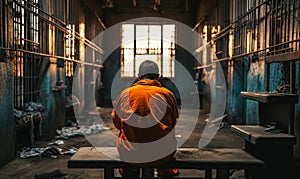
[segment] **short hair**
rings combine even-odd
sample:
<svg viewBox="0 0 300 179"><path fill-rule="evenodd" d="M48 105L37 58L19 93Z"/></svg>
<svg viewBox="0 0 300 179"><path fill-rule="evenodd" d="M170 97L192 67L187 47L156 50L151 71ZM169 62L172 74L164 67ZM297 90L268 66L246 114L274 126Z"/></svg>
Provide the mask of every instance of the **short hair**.
<svg viewBox="0 0 300 179"><path fill-rule="evenodd" d="M139 67L139 75L138 73L139 78L141 78L146 79L144 78L151 79L157 79L159 76L159 70L158 66L155 62L150 60L145 60L147 61L142 62Z"/></svg>

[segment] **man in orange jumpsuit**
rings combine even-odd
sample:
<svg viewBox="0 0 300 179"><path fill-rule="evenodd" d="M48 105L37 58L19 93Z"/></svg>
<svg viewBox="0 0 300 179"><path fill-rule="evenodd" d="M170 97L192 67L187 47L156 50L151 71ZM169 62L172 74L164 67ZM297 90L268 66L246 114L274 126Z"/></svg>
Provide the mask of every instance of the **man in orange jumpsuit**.
<svg viewBox="0 0 300 179"><path fill-rule="evenodd" d="M112 117L114 125L120 132L117 141L117 148L122 160L131 163L140 164L137 166L146 165L159 165L173 159L173 155L175 154L177 142L175 136L175 129L174 129L178 116L178 109L175 97L169 90L165 88L158 82L159 74L159 68L155 62L148 60L140 64L138 81L128 88L123 91L113 102L114 109L112 112ZM160 178L172 178L176 175L178 175L178 169L157 169L159 179ZM134 178L140 177L140 169L123 169L119 169L120 173L123 177Z"/></svg>

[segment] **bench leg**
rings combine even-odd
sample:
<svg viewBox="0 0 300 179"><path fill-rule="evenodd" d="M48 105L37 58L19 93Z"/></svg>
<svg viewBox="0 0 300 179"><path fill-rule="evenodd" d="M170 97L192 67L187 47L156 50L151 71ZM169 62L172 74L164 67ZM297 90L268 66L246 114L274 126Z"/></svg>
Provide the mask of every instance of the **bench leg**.
<svg viewBox="0 0 300 179"><path fill-rule="evenodd" d="M105 167L107 168L104 168L104 179L113 179L114 177L114 168L109 167Z"/></svg>
<svg viewBox="0 0 300 179"><path fill-rule="evenodd" d="M229 179L229 175L230 175L229 169L217 169L216 178L217 179Z"/></svg>
<svg viewBox="0 0 300 179"><path fill-rule="evenodd" d="M205 179L211 179L212 177L212 170L210 169L205 169Z"/></svg>
<svg viewBox="0 0 300 179"><path fill-rule="evenodd" d="M142 168L142 178L145 179L154 179L154 168Z"/></svg>

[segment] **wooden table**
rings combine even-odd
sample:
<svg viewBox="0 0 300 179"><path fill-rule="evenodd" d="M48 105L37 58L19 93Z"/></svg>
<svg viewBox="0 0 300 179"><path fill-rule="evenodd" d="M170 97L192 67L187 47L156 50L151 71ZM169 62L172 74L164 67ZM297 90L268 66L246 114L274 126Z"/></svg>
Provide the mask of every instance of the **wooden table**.
<svg viewBox="0 0 300 179"><path fill-rule="evenodd" d="M296 141L296 137L285 133L274 133L266 131L266 127L257 125L231 125L232 132L243 138L245 142L245 150L252 155L264 161L266 168L266 172L268 177L273 179L276 178L280 179L283 178L294 178L295 172L295 162L293 158L293 146Z"/></svg>

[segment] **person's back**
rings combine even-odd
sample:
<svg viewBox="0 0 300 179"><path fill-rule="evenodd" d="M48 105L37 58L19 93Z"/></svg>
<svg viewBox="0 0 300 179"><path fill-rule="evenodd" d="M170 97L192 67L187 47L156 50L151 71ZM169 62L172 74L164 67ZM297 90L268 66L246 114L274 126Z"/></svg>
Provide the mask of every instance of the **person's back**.
<svg viewBox="0 0 300 179"><path fill-rule="evenodd" d="M159 165L167 161L171 160L176 150L176 141L174 128L178 117L178 111L176 101L172 93L161 85L157 80L159 76L157 65L151 61L147 61L141 64L139 72L139 79L132 87L125 89L113 103L114 107L112 114L113 121L115 125L120 131L117 143L117 147L122 160L131 163ZM135 176L139 175L139 172L135 170L120 170L123 177L124 176ZM167 175L169 177L177 173L177 170L160 170L158 175Z"/></svg>

